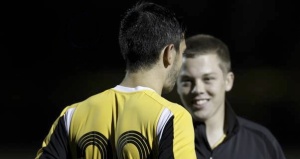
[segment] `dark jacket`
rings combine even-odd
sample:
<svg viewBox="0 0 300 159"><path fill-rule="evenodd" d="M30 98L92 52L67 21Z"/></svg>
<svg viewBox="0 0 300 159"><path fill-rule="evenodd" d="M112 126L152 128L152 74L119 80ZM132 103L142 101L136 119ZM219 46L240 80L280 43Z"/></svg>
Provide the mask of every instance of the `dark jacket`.
<svg viewBox="0 0 300 159"><path fill-rule="evenodd" d="M226 137L222 143L218 145L215 149L211 150L206 135L205 124L200 122L194 122L195 136L195 142L197 157L199 159L286 159L286 158L280 145L276 139L273 135L267 128L263 126L243 118L236 116L230 105L226 102L225 111L225 127Z"/></svg>

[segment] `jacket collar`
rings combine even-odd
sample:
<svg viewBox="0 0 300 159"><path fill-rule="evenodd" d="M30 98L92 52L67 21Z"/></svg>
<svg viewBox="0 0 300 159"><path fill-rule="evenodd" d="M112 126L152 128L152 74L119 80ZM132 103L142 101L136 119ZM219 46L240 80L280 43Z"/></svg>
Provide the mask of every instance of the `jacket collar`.
<svg viewBox="0 0 300 159"><path fill-rule="evenodd" d="M235 113L230 104L226 99L225 106L225 119L224 123L225 121L224 127L225 133L226 131L227 138L237 133L239 129L239 124L236 113Z"/></svg>
<svg viewBox="0 0 300 159"><path fill-rule="evenodd" d="M236 113L235 113L230 104L226 99L225 106L225 118L224 122L225 122L224 126L224 130L226 133L227 138L231 137L232 136L238 132L240 126L238 121ZM200 125L206 125L202 122L196 121L194 121L194 126L195 128Z"/></svg>

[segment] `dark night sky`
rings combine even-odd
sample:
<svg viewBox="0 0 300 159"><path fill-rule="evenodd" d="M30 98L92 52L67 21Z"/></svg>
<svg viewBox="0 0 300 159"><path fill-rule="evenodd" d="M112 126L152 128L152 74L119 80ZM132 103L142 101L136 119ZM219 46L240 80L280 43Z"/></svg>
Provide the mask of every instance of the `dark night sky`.
<svg viewBox="0 0 300 159"><path fill-rule="evenodd" d="M119 51L117 37L118 29L121 16L126 9L133 4L133 0L120 2L112 1L105 2L95 1L44 1L34 2L8 2L1 7L1 74L2 109L0 118L3 122L1 134L3 138L0 145L0 149L5 147L0 154L9 148L6 144L14 146L26 145L33 148L29 153L33 157L51 125L64 106L84 99L89 96L116 85L122 80L124 72L124 65ZM300 16L297 4L291 1L257 0L224 1L206 0L201 1L191 0L162 0L157 2L170 7L176 11L178 15L182 16L187 26L187 36L199 33L206 33L214 35L227 43L231 52L233 67L236 77L234 87L228 97L232 102L234 108L238 114L267 126L275 135L287 153L292 149L299 149L300 140L297 136L300 132L294 128L300 125L300 101L298 93L300 88L299 64L300 42ZM165 96L171 100L179 102L175 91Z"/></svg>

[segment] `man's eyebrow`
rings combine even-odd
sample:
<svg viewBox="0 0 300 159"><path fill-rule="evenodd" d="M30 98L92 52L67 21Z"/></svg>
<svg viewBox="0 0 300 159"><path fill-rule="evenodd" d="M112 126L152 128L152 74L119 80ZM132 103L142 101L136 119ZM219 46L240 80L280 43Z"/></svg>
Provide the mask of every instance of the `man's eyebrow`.
<svg viewBox="0 0 300 159"><path fill-rule="evenodd" d="M205 73L201 76L205 77L210 76L214 76L218 74L214 72L208 72L210 73Z"/></svg>

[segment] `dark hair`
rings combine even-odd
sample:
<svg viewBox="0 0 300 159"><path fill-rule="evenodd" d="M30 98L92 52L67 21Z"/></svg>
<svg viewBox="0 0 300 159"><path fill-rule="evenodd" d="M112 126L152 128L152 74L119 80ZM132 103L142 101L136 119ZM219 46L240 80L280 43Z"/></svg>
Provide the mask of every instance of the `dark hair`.
<svg viewBox="0 0 300 159"><path fill-rule="evenodd" d="M120 50L126 62L126 70L134 72L140 69L146 69L150 67L158 61L160 52L166 45L173 44L175 45L175 49L178 51L181 40L184 39L185 29L176 17L174 12L164 7L154 3L144 1L140 1L126 12L122 20L120 25L119 36L119 40Z"/></svg>
<svg viewBox="0 0 300 159"><path fill-rule="evenodd" d="M221 62L220 66L224 73L225 72L230 72L231 70L231 62L229 50L226 44L219 39L211 35L201 34L197 34L186 39L186 49L184 54L182 55L185 57L195 57L199 55L203 55L211 53L215 54L220 58Z"/></svg>

